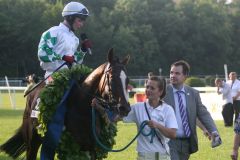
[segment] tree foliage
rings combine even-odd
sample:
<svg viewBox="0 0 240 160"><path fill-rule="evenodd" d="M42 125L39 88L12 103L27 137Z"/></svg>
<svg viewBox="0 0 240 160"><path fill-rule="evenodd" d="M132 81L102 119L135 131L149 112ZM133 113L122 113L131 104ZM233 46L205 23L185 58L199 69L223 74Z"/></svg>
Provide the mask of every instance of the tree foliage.
<svg viewBox="0 0 240 160"><path fill-rule="evenodd" d="M197 77L189 77L185 80L185 84L192 87L205 87L205 85L204 81Z"/></svg>
<svg viewBox="0 0 240 160"><path fill-rule="evenodd" d="M218 2L215 0L182 0L176 4L168 0L103 0L99 1L93 0L82 0L81 2L87 6L90 12L90 16L82 30L75 34L79 35L83 32L87 33L88 37L93 41L92 56L86 55L84 63L91 67L96 67L106 59L106 54L109 48L114 47L117 54L131 54L131 60L128 67L129 75L145 75L150 71L158 73L158 69L162 68L164 74L168 74L170 64L177 60L183 59L189 62L191 66L191 74L223 74L223 64L228 64L231 70L239 71L240 62L236 60L240 55L240 51L238 45L240 34L240 11L240 1L237 0L230 4L227 4L223 1ZM28 73L33 73L42 74L37 57L37 49L41 34L49 28L60 23L63 19L61 13L64 6L70 0L0 0L0 35L0 69L0 77L6 75L12 77L24 76Z"/></svg>

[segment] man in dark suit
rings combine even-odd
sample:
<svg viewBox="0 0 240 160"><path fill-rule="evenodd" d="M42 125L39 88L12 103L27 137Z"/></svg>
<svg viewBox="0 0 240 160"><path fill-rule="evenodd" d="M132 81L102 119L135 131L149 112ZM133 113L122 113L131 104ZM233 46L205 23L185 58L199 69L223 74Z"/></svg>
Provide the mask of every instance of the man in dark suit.
<svg viewBox="0 0 240 160"><path fill-rule="evenodd" d="M171 65L170 76L170 85L167 86L167 93L164 99L164 101L173 107L175 112L178 124L177 137L178 138L170 140L169 144L171 155L171 160L188 160L191 154L198 151L198 146L196 130L196 123L197 117L211 135L213 139L220 138L215 124L210 114L207 110L205 106L202 104L200 96L198 91L188 86L184 85L184 81L185 81L190 71L190 67L188 63L184 61L177 61Z"/></svg>

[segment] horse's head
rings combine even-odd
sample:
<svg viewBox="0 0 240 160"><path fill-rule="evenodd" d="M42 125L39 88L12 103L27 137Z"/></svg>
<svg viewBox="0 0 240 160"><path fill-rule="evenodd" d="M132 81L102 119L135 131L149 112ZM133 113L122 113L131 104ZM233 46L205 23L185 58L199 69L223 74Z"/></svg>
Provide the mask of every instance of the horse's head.
<svg viewBox="0 0 240 160"><path fill-rule="evenodd" d="M130 58L130 56L126 56L121 62L117 57L114 57L113 53L113 49L110 49L108 55L108 62L105 67L104 72L99 84L99 88L101 96L107 101L109 105L109 109L113 112L114 116L114 117L118 116L122 117L127 115L130 110L130 105L128 101L128 95L127 88L129 80L126 73L126 69L125 67L128 62Z"/></svg>

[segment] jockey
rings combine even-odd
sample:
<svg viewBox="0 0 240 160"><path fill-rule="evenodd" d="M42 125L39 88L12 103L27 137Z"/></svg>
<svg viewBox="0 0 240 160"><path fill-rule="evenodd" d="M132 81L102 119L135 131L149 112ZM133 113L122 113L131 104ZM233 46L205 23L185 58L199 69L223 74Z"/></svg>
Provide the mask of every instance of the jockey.
<svg viewBox="0 0 240 160"><path fill-rule="evenodd" d="M64 17L64 21L57 26L55 26L46 31L42 34L38 48L38 60L39 58L41 68L46 71L45 78L51 74L59 67L66 62L70 65L74 62L81 64L85 55L92 45L90 40L86 39L81 44L81 49L77 50L79 45L79 41L78 37L73 32L79 29L84 25L85 21L89 15L88 9L82 4L78 2L69 2L64 8L62 12L62 16ZM66 65L61 68L66 68ZM47 79L47 83L49 82Z"/></svg>

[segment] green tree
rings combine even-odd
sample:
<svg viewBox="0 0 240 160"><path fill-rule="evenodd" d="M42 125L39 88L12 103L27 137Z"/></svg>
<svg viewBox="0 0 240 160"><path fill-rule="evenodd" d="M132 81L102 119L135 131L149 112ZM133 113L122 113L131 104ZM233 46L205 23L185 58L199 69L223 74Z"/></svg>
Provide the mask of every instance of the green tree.
<svg viewBox="0 0 240 160"><path fill-rule="evenodd" d="M90 12L90 15L81 31L75 34L78 36L83 32L87 33L88 37L93 41L92 56L86 55L84 63L90 67L95 67L106 60L106 54L110 47L114 47L116 53L120 55L131 54L131 62L128 69L130 75L146 75L150 71L157 73L159 68L162 68L164 74L168 74L170 64L179 59L183 59L189 62L192 68L190 74L223 74L223 64L228 64L230 69L238 72L240 62L235 60L240 56L238 44L240 35L239 28L240 25L239 20L240 1L238 0L231 4L227 5L222 1L218 2L215 0L182 0L177 4L167 0L105 0L97 1L93 0L77 0L87 6ZM27 73L34 72L41 73L37 56L37 49L41 34L50 27L57 25L63 20L61 13L64 5L71 0L0 0L0 16L1 20L0 25L0 46L1 50L0 65L1 68L0 75L17 76L23 76Z"/></svg>
<svg viewBox="0 0 240 160"><path fill-rule="evenodd" d="M240 2L239 0L235 0L229 5L228 6L228 12L230 15L231 23L233 27L232 26L233 33L231 37L232 41L232 52L230 52L230 54L228 58L229 64L228 62L229 71L235 71L239 73L240 72L239 68L240 64L240 61L237 60L240 55L240 50L239 46L240 38L240 29L239 31L240 25Z"/></svg>
<svg viewBox="0 0 240 160"><path fill-rule="evenodd" d="M178 7L178 11L182 22L178 25L179 29L176 35L180 36L181 43L176 43L176 44L179 49L179 53L176 49L175 55L170 57L175 57L178 59L183 59L188 60L192 67L192 74L200 74L221 73L223 66L223 64L228 63L227 59L231 50L231 42L232 29L230 21L225 9L225 6L222 5L213 1L208 1L197 1L183 1ZM169 47L165 47L165 49L170 48L174 48L174 45ZM174 44L174 43L170 43L170 45Z"/></svg>
<svg viewBox="0 0 240 160"><path fill-rule="evenodd" d="M4 76L5 75L12 76L16 77L27 73L28 72L33 72L38 70L37 64L36 66L37 57L31 55L36 55L37 51L37 44L39 40L39 35L41 31L43 24L40 16L45 9L45 4L41 1L33 0L17 0L19 1L11 0L2 0L0 3L0 7L1 11L0 18L2 22L0 24L0 32L1 36L0 41L0 49L1 47L0 54L1 54L0 61L1 61L0 66L1 69L0 74Z"/></svg>

